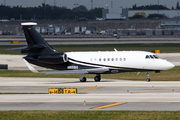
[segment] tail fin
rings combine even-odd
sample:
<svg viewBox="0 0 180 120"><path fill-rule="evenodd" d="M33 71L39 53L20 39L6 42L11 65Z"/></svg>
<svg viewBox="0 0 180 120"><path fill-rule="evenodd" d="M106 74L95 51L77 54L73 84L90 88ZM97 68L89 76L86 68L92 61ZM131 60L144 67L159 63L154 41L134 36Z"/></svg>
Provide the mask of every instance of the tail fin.
<svg viewBox="0 0 180 120"><path fill-rule="evenodd" d="M59 52L53 49L44 39L34 28L33 26L37 25L37 23L30 22L28 23L21 23L21 24L23 28L26 39L28 46L29 52L27 56L23 58L26 60L26 61L39 66L55 69L57 69L56 65L58 64L62 64L68 62L68 58L66 54L63 52Z"/></svg>
<svg viewBox="0 0 180 120"><path fill-rule="evenodd" d="M34 53L32 52L36 53L41 51L41 55L46 54L50 54L57 53L57 51L56 51L49 46L49 45L39 33L35 30L33 26L37 25L37 23L29 22L27 23L21 23L26 39L30 53Z"/></svg>

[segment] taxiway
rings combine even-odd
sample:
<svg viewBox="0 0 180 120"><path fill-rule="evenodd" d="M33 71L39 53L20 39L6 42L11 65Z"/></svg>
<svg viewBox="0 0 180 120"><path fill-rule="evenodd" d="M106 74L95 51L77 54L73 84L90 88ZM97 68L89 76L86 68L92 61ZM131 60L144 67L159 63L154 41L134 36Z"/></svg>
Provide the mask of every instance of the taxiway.
<svg viewBox="0 0 180 120"><path fill-rule="evenodd" d="M104 79L100 82L96 82L92 79L88 79L88 81L84 83L78 82L80 81L76 78L32 78L4 77L0 77L0 110L156 110L179 111L180 109L179 107L180 103L180 82L166 81L158 82L154 81L150 82L142 81L118 80L108 79ZM9 70L28 70L28 69L22 59L23 55L0 55L0 64L8 64ZM79 94L53 94L55 95L48 94L48 88L77 88ZM177 66L180 66L180 53L170 53L168 54L159 54L160 58L166 59L171 62ZM47 69L35 66L34 67L39 70L45 70Z"/></svg>
<svg viewBox="0 0 180 120"><path fill-rule="evenodd" d="M180 82L154 82L136 81L120 80L104 79L100 82L96 82L95 83L93 79L89 79L87 83L80 83L77 79L61 78L15 78L7 77L9 78L0 77L0 93L6 93L0 95L0 110L170 110L175 111L180 110L179 106L180 104ZM54 88L77 88L79 94L48 94L48 89L53 87ZM108 105L109 107L104 107Z"/></svg>

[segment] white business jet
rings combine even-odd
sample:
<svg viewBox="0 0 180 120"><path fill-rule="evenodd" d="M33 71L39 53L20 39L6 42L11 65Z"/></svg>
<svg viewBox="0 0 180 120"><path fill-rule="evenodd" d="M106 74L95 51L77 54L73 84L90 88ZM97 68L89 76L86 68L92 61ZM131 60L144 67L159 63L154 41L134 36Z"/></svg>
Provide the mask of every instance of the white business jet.
<svg viewBox="0 0 180 120"><path fill-rule="evenodd" d="M84 77L84 74L96 74L96 75L94 79L98 83L101 79L101 74L112 74L128 72L146 72L147 79L148 83L150 80L149 76L151 71L156 71L154 72L159 73L163 70L167 70L173 68L174 66L173 64L167 61L160 58L155 54L150 52L138 51L118 51L115 49L114 51L100 52L101 51L93 52L59 52L53 49L42 37L34 28L33 26L37 25L37 23L27 22L29 23L21 23L21 24L23 28L28 46L29 47L24 47L20 49L24 49L28 50L28 55L25 57L23 59L31 71L36 72L37 72L29 63L37 65L42 67L54 69L59 71L46 72L46 74L70 74L79 73L80 75L80 81L82 82L86 82L86 77Z"/></svg>

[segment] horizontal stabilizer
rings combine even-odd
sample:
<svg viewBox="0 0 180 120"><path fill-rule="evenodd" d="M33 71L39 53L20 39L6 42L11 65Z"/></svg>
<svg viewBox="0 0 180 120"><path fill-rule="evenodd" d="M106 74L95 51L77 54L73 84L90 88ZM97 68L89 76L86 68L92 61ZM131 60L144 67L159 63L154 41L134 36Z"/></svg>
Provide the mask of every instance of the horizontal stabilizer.
<svg viewBox="0 0 180 120"><path fill-rule="evenodd" d="M34 22L27 22L25 23L21 23L22 26L36 26L38 24Z"/></svg>
<svg viewBox="0 0 180 120"><path fill-rule="evenodd" d="M17 50L21 50L28 49L28 46L23 46L25 47L20 47L16 48L6 49L7 50L11 50L12 51Z"/></svg>

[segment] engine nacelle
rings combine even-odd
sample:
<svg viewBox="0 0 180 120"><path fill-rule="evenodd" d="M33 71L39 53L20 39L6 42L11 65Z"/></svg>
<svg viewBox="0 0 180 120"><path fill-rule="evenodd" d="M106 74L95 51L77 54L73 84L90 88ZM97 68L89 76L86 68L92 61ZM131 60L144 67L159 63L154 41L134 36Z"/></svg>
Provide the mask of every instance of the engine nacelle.
<svg viewBox="0 0 180 120"><path fill-rule="evenodd" d="M58 53L56 54L46 55L40 56L38 57L38 61L41 62L49 64L60 64L64 63L68 61L68 58L66 54L64 53Z"/></svg>

